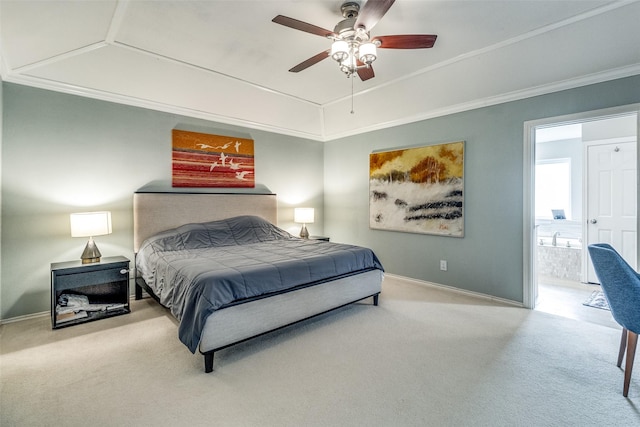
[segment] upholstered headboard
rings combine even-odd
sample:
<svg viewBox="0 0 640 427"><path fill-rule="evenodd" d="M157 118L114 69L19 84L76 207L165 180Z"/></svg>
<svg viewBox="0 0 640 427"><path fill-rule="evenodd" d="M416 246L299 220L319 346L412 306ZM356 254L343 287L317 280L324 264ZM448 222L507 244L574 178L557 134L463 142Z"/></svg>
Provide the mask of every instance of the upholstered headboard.
<svg viewBox="0 0 640 427"><path fill-rule="evenodd" d="M241 215L254 215L262 217L277 226L277 200L275 194L239 194L163 192L146 192L141 189L134 193L133 206L134 218L134 252L137 253L140 246L145 239L159 232L185 224L211 221L223 219Z"/></svg>

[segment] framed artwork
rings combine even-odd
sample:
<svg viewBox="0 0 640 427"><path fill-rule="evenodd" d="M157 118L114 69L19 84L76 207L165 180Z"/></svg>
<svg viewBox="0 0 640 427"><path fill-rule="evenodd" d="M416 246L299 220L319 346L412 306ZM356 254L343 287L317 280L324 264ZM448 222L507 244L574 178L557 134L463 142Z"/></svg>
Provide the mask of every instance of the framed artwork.
<svg viewBox="0 0 640 427"><path fill-rule="evenodd" d="M255 187L254 162L254 145L252 139L248 139L199 133L174 129L172 133L172 187L212 187L251 188Z"/></svg>
<svg viewBox="0 0 640 427"><path fill-rule="evenodd" d="M370 228L375 229L439 235L457 237L464 237L464 141L390 151L375 152L370 155L369 184Z"/></svg>

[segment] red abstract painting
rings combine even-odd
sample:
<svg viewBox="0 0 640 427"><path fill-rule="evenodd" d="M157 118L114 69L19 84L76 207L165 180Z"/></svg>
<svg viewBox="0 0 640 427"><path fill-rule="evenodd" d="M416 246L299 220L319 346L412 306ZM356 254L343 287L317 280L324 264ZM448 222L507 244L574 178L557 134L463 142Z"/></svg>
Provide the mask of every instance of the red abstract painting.
<svg viewBox="0 0 640 427"><path fill-rule="evenodd" d="M172 187L209 187L250 188L255 187L254 165L254 149L253 140L249 139L214 135L173 129L172 134Z"/></svg>

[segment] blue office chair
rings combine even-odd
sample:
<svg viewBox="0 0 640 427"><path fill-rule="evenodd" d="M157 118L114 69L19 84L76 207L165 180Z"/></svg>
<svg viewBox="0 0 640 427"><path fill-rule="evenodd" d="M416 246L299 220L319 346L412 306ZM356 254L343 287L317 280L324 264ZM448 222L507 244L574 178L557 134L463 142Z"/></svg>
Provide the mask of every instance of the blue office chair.
<svg viewBox="0 0 640 427"><path fill-rule="evenodd" d="M623 357L626 349L626 360L623 392L623 396L627 398L640 327L640 276L616 251L611 245L601 243L589 245L588 250L604 294L609 303L613 319L623 327L617 366L621 367Z"/></svg>

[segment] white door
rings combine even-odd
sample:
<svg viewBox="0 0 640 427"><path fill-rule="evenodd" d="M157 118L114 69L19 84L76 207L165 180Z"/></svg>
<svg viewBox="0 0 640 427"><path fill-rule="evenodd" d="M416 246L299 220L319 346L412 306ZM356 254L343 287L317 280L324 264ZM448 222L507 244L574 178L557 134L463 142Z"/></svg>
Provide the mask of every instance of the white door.
<svg viewBox="0 0 640 427"><path fill-rule="evenodd" d="M637 269L636 261L637 233L636 227L637 181L636 174L637 158L635 141L613 143L599 143L595 142L587 147L587 189L586 196L587 213L586 238L587 244L598 243L610 243L634 269ZM598 283L592 263L585 250L585 261L587 282Z"/></svg>

